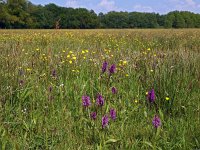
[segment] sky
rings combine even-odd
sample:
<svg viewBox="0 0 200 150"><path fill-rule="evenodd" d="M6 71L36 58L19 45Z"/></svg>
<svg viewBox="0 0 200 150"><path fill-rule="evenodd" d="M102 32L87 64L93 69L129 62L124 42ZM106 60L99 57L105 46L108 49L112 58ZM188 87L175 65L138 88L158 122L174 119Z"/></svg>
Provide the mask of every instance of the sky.
<svg viewBox="0 0 200 150"><path fill-rule="evenodd" d="M178 10L190 11L196 13L200 13L200 0L43 0L41 3L41 0L29 0L34 4L39 4L43 5L51 3L53 3L59 6L65 7L82 8L86 8L90 10L92 9L93 10L97 13L101 12L105 13L111 11L126 11L131 12L135 11L142 12L153 12L163 14L165 14L171 11Z"/></svg>

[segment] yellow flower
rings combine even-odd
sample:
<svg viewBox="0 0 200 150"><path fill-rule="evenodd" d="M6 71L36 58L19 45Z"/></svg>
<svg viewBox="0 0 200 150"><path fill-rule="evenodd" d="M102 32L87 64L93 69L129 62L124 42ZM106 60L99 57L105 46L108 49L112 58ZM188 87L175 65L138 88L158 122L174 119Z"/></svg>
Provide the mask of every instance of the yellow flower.
<svg viewBox="0 0 200 150"><path fill-rule="evenodd" d="M67 51L63 50L63 54L64 53Z"/></svg>
<svg viewBox="0 0 200 150"><path fill-rule="evenodd" d="M76 60L76 59L75 55L74 57L71 58L75 60Z"/></svg>
<svg viewBox="0 0 200 150"><path fill-rule="evenodd" d="M70 55L67 55L67 58L70 58Z"/></svg>
<svg viewBox="0 0 200 150"><path fill-rule="evenodd" d="M39 51L39 48L37 48L36 51Z"/></svg>
<svg viewBox="0 0 200 150"><path fill-rule="evenodd" d="M86 59L85 55L83 58L84 59Z"/></svg>
<svg viewBox="0 0 200 150"><path fill-rule="evenodd" d="M29 71L33 70L30 68L25 69L28 71Z"/></svg>
<svg viewBox="0 0 200 150"><path fill-rule="evenodd" d="M168 97L165 98L167 101L171 99Z"/></svg>
<svg viewBox="0 0 200 150"><path fill-rule="evenodd" d="M144 55L147 55L147 52L143 52Z"/></svg>
<svg viewBox="0 0 200 150"><path fill-rule="evenodd" d="M133 101L136 103L138 103L138 100L136 99Z"/></svg>
<svg viewBox="0 0 200 150"><path fill-rule="evenodd" d="M148 92L144 93L147 95L148 95Z"/></svg>
<svg viewBox="0 0 200 150"><path fill-rule="evenodd" d="M72 70L72 72L75 72L75 70Z"/></svg>
<svg viewBox="0 0 200 150"><path fill-rule="evenodd" d="M130 75L126 74L126 78L127 77Z"/></svg>
<svg viewBox="0 0 200 150"><path fill-rule="evenodd" d="M150 71L153 72L152 68Z"/></svg>
<svg viewBox="0 0 200 150"><path fill-rule="evenodd" d="M146 50L150 51L152 49L149 48Z"/></svg>
<svg viewBox="0 0 200 150"><path fill-rule="evenodd" d="M126 65L127 63L127 61L123 61L123 65Z"/></svg>
<svg viewBox="0 0 200 150"><path fill-rule="evenodd" d="M85 49L86 53L90 52L87 50L86 50Z"/></svg>
<svg viewBox="0 0 200 150"><path fill-rule="evenodd" d="M70 59L69 63L72 64L72 61Z"/></svg>
<svg viewBox="0 0 200 150"><path fill-rule="evenodd" d="M68 52L71 54L74 52L70 51Z"/></svg>
<svg viewBox="0 0 200 150"><path fill-rule="evenodd" d="M82 54L86 53L84 52L86 51L82 50Z"/></svg>

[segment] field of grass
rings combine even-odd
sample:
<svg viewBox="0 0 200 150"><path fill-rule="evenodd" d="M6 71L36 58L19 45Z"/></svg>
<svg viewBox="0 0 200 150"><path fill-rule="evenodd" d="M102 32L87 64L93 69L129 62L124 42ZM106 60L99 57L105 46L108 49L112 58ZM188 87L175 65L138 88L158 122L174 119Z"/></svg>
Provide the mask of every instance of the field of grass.
<svg viewBox="0 0 200 150"><path fill-rule="evenodd" d="M67 149L71 150L82 149L122 150L153 149L170 149L177 150L182 149L200 149L200 30L195 29L183 30L150 30L145 30L0 30L0 37L0 149L15 149L19 150L36 149ZM157 115L158 127L153 121ZM156 95L149 93L154 90Z"/></svg>

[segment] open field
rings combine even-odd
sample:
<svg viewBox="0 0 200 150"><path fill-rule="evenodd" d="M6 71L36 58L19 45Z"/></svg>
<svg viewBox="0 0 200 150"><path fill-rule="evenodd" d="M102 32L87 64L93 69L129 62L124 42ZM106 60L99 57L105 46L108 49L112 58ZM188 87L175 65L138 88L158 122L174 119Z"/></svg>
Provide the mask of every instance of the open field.
<svg viewBox="0 0 200 150"><path fill-rule="evenodd" d="M200 149L200 30L196 29L181 30L150 30L145 30L0 30L0 145L0 149L27 149L84 149L112 149L128 150L143 149ZM158 117L155 124L155 114Z"/></svg>

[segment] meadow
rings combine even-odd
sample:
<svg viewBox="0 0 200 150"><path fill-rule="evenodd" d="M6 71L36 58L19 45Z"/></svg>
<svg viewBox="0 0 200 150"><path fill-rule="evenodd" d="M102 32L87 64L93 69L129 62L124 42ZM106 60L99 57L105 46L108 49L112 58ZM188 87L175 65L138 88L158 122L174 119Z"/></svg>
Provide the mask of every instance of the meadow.
<svg viewBox="0 0 200 150"><path fill-rule="evenodd" d="M122 30L0 30L0 149L5 150L14 149L18 150L37 149L67 149L71 150L82 149L114 150L161 149L181 150L186 149L200 149L200 29L142 29Z"/></svg>

